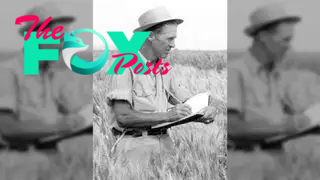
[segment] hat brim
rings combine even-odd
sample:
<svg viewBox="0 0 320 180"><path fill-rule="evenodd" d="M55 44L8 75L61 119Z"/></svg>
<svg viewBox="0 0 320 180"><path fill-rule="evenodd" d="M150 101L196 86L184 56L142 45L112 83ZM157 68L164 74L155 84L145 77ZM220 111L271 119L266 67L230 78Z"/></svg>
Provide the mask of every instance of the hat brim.
<svg viewBox="0 0 320 180"><path fill-rule="evenodd" d="M63 17L52 18L50 22L48 23L51 24L59 22L67 22L71 23L75 21L77 19L73 16L61 16ZM19 34L23 36L25 31L28 31L29 30L31 26L24 26L19 29ZM34 29L38 29L42 24L45 21L40 21Z"/></svg>
<svg viewBox="0 0 320 180"><path fill-rule="evenodd" d="M176 18L169 18L171 19L167 19L160 21L148 24L147 25L136 28L133 32L142 31L144 31L158 24L170 21L177 21L178 24L180 24L184 22L184 20Z"/></svg>
<svg viewBox="0 0 320 180"><path fill-rule="evenodd" d="M260 30L264 28L264 27L274 23L283 22L292 22L297 23L301 21L301 17L299 16L286 16L288 17L284 17L272 20L273 21L268 21L268 22L257 25L247 27L244 31L246 35L251 36L252 36L258 32Z"/></svg>

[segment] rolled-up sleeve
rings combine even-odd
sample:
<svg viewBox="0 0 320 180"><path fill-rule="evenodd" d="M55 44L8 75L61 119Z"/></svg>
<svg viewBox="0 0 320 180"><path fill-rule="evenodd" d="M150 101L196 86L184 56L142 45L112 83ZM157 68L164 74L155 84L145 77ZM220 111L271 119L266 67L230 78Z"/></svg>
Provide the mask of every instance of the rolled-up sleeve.
<svg viewBox="0 0 320 180"><path fill-rule="evenodd" d="M244 106L243 108L244 100L244 95L243 82L241 77L241 73L239 71L232 69L233 70L228 70L228 92L228 109L232 110L236 110L240 112L241 113L243 113Z"/></svg>
<svg viewBox="0 0 320 180"><path fill-rule="evenodd" d="M16 77L14 73L9 69L4 68L0 68L0 85L1 83L0 90L0 110L8 109L14 111L12 112L17 113L17 105L18 107L17 100L18 86Z"/></svg>
<svg viewBox="0 0 320 180"><path fill-rule="evenodd" d="M133 81L132 72L129 70L131 69L127 69L120 75L112 75L111 90L107 95L107 104L110 106L112 106L114 101L117 100L122 100L126 101L133 107L132 89L133 85Z"/></svg>

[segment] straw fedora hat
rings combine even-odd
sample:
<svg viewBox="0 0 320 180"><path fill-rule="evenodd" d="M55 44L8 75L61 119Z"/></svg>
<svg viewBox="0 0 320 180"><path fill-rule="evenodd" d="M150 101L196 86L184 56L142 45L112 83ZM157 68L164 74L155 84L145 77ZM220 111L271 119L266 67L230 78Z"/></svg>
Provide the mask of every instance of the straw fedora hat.
<svg viewBox="0 0 320 180"><path fill-rule="evenodd" d="M281 4L277 3L273 3L261 7L254 11L250 16L250 21L251 25L250 25L244 30L245 32L248 36L252 36L253 35L261 29L268 25L279 22L284 22L288 21L295 22L299 22L301 19L301 17L297 15L287 13L285 9Z"/></svg>
<svg viewBox="0 0 320 180"><path fill-rule="evenodd" d="M24 15L35 15L39 17L39 21L35 29L39 27L48 17L52 17L50 23L64 21L70 22L74 22L76 18L72 15L70 14L66 14L59 10L58 4L52 2L48 2L38 6L36 6L28 10ZM26 21L19 29L19 34L23 36L24 32L24 31L28 31L32 25L33 25L34 21Z"/></svg>
<svg viewBox="0 0 320 180"><path fill-rule="evenodd" d="M139 31L144 31L160 23L168 21L174 20L178 22L178 24L180 24L184 21L181 19L177 18L173 18L169 12L165 7L161 6L159 7L154 8L150 10L149 10L141 15L138 20L140 27L136 28L134 31L134 32Z"/></svg>

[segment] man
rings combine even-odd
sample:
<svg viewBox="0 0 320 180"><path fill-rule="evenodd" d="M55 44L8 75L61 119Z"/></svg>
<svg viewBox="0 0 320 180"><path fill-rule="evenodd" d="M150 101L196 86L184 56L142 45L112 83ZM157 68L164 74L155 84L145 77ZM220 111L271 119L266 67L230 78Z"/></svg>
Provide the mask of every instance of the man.
<svg viewBox="0 0 320 180"><path fill-rule="evenodd" d="M277 173L281 171L281 166L269 154L276 155L280 152L275 149L270 149L263 152L254 152L255 149L264 149L260 145L265 139L279 135L289 135L295 133L309 125L310 119L301 113L294 112L285 94L283 86L287 80L283 65L286 54L290 48L291 42L294 36L294 31L296 24L302 19L298 16L287 14L284 9L280 4L269 4L259 8L251 14L251 24L244 32L253 39L253 44L243 58L232 60L228 63L228 126L229 144L231 149L228 153L228 175L230 180L239 179L243 179L247 180L252 179L257 180L266 178L265 175L271 179L276 179ZM269 172L268 174L264 174L264 172Z"/></svg>
<svg viewBox="0 0 320 180"><path fill-rule="evenodd" d="M22 52L12 59L3 61L0 67L0 128L0 134L4 142L5 148L12 152L21 152L22 156L31 146L41 138L62 133L70 132L75 128L79 128L89 118L82 115L81 109L91 101L91 89L89 94L85 94L92 86L91 82L86 79L81 81L79 77L75 76L73 72L69 71L67 68L63 69L55 67L57 62L53 61L39 61L39 75L24 75L24 56ZM28 15L37 15L40 20L38 24L34 29L35 32L39 27L48 17L52 17L51 22L46 26L52 30L56 27L63 26L65 31L69 29L71 24L75 21L75 17L63 14L58 9L54 3L48 3L33 8L25 14ZM63 43L63 38L61 43L53 45L39 45L40 49L59 49L61 57L61 51ZM27 22L21 26L19 32L21 36L31 27L34 22ZM29 160L37 159L34 157ZM29 157L27 153L25 157ZM10 160L13 161L14 157Z"/></svg>
<svg viewBox="0 0 320 180"><path fill-rule="evenodd" d="M161 154L172 151L173 143L166 130L159 132L154 132L150 130L151 126L180 119L190 114L191 110L188 105L182 104L191 95L172 81L174 80L167 75L163 76L159 74L139 75L134 74L131 68L127 68L122 75L115 75L112 84L112 90L108 95L108 104L112 107L113 135L124 135L118 140L117 149L117 154L121 153L132 162L137 162L148 163L149 154L153 151ZM177 35L177 28L184 20L173 18L164 7L157 7L146 12L140 16L139 20L140 26L134 31L151 31L151 33L143 45L138 53L145 63L150 62L154 65L161 58L166 58L171 49L175 47L175 39ZM204 117L198 122L211 123L214 119L215 107L210 107L204 110ZM175 106L171 108L170 103Z"/></svg>

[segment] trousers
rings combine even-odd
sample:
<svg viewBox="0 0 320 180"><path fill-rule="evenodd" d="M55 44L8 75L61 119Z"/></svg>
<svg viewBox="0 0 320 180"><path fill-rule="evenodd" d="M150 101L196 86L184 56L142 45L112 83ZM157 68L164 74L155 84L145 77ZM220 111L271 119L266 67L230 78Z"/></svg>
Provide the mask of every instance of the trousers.
<svg viewBox="0 0 320 180"><path fill-rule="evenodd" d="M174 144L172 140L168 134L163 134L159 135L154 135L135 137L127 135L122 138L119 142L117 146L115 151L115 155L116 155L118 160L124 162L142 166L147 166L148 162L149 162L151 157L159 158L159 160L172 153L174 153Z"/></svg>

